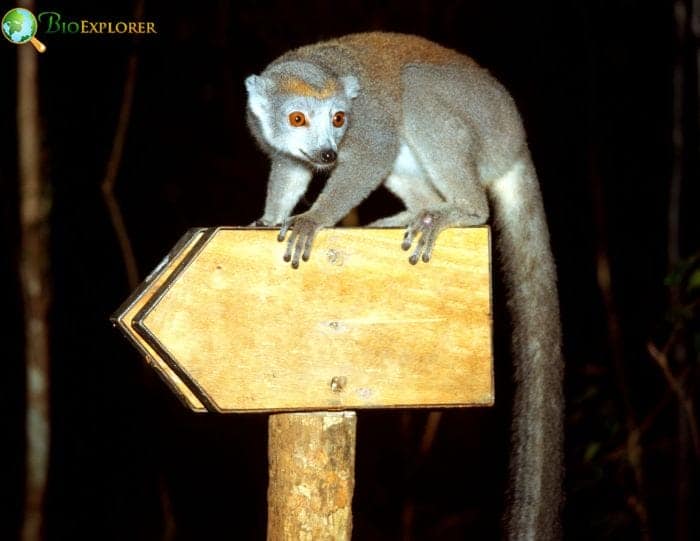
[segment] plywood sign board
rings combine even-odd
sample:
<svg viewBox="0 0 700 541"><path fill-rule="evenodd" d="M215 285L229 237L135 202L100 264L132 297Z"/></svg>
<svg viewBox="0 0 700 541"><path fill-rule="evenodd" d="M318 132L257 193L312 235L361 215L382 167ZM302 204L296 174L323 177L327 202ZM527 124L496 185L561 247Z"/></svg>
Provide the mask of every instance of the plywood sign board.
<svg viewBox="0 0 700 541"><path fill-rule="evenodd" d="M440 234L430 263L408 264L408 253L401 250L402 229L339 228L322 230L315 239L310 259L295 269L283 261L285 243L276 242L277 230L223 227L191 230L112 318L183 401L194 411L284 411L403 407L487 406L494 401L489 231L488 227L449 229Z"/></svg>

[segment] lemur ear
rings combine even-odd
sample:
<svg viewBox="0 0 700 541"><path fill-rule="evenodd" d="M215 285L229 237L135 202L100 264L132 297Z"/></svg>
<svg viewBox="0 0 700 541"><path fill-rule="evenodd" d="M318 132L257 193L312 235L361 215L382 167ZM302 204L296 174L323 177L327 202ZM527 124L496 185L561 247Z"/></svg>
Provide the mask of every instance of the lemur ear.
<svg viewBox="0 0 700 541"><path fill-rule="evenodd" d="M358 95L360 90L360 86L358 80L353 76L345 76L340 78L343 85L346 96L350 99L354 99Z"/></svg>
<svg viewBox="0 0 700 541"><path fill-rule="evenodd" d="M269 101L268 98L268 93L271 89L274 82L261 76L251 75L245 79L245 84L248 94L248 105L251 110L258 118L262 118L268 108Z"/></svg>

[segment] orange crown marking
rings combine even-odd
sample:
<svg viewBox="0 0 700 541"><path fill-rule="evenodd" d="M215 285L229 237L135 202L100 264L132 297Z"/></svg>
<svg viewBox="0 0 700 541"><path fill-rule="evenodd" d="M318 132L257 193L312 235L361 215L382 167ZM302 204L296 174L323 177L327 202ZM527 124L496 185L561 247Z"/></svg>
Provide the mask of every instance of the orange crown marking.
<svg viewBox="0 0 700 541"><path fill-rule="evenodd" d="M280 89L283 92L287 92L292 94L320 99L325 99L337 93L338 87L336 81L331 79L325 84L323 88L319 89L302 80L297 78L288 77L281 80Z"/></svg>

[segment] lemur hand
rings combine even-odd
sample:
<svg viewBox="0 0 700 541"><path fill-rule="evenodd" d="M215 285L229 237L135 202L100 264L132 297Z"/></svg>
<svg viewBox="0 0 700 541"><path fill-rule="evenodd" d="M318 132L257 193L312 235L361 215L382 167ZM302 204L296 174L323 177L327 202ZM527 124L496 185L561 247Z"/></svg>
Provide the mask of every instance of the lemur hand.
<svg viewBox="0 0 700 541"><path fill-rule="evenodd" d="M307 212L286 219L283 224L278 235L278 241L284 241L287 233L291 227L291 233L288 240L287 248L284 255L284 260L288 263L291 259L291 264L293 268L298 268L300 256L303 261L308 261L314 237L318 231L322 226L315 220L309 217Z"/></svg>

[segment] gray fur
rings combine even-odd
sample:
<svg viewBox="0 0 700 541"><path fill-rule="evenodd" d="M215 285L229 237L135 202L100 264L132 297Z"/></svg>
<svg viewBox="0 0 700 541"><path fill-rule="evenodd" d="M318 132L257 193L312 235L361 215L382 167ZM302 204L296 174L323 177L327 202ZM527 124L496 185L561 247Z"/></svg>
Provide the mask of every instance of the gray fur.
<svg viewBox="0 0 700 541"><path fill-rule="evenodd" d="M249 95L248 120L253 134L271 158L272 165L264 216L256 223L281 226L280 241L290 232L285 258L295 267L309 257L314 234L322 227L334 225L382 183L404 201L405 210L371 225L406 227L403 249L414 247L409 262L429 261L438 233L446 227L486 224L491 210L512 314L516 388L513 426L512 479L506 523L508 539L548 541L560 538L563 429L562 359L556 276L541 197L519 113L507 91L489 73L467 57L418 37L396 34L356 34L290 51L270 64L262 74L245 80ZM306 189L314 169L327 169L332 171L324 189L307 213L289 216ZM306 107L313 120L305 127L289 127L288 108ZM346 114L346 126L330 129L331 116L339 109ZM309 87L290 85L290 79L304 81ZM300 96L288 89L301 88ZM324 162L318 156L336 158Z"/></svg>

